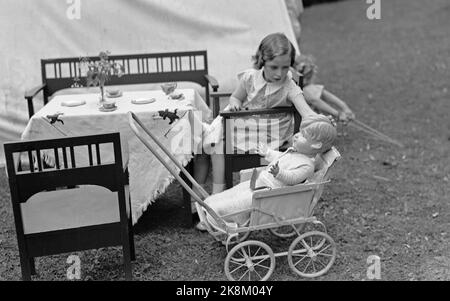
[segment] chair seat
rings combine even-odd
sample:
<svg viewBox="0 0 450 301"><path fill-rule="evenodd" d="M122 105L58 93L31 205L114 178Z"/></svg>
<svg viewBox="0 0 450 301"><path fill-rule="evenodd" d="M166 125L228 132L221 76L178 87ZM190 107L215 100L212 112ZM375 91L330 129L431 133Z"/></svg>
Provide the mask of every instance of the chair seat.
<svg viewBox="0 0 450 301"><path fill-rule="evenodd" d="M120 221L118 199L117 192L112 192L106 188L100 186L86 185L82 185L75 188L41 192L34 195L25 203L21 204L24 232L25 234L29 234L81 227L118 222ZM128 204L128 186L125 187L126 204Z"/></svg>

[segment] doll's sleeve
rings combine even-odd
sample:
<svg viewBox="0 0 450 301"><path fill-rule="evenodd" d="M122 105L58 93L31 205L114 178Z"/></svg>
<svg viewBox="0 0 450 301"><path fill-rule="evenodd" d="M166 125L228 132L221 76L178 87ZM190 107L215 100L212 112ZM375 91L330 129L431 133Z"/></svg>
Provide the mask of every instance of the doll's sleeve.
<svg viewBox="0 0 450 301"><path fill-rule="evenodd" d="M282 152L271 149L268 149L266 154L265 159L269 162L271 162L275 160L281 156Z"/></svg>
<svg viewBox="0 0 450 301"><path fill-rule="evenodd" d="M286 169L280 169L279 172L275 178L279 180L285 184L286 185L294 185L299 184L303 182L308 178L314 174L314 166L309 164L305 164L293 169L288 170Z"/></svg>

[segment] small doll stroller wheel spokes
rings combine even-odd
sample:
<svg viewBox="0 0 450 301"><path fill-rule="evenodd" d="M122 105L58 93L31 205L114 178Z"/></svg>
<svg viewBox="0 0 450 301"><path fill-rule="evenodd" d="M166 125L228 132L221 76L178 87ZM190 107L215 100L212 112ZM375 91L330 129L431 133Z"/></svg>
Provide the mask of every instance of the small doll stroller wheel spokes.
<svg viewBox="0 0 450 301"><path fill-rule="evenodd" d="M234 245L238 243L240 243L246 240L249 236L251 232L252 231L248 231L244 232L241 232L236 236L229 238L231 237L229 237L223 241L223 245L224 243L227 247L227 251L228 250L228 246Z"/></svg>
<svg viewBox="0 0 450 301"><path fill-rule="evenodd" d="M317 231L312 231L303 234L293 241L289 248L288 255L288 259L289 265L294 272L299 275L304 277L311 278L320 276L326 273L334 263L336 255L336 245L333 239L328 234Z"/></svg>
<svg viewBox="0 0 450 301"><path fill-rule="evenodd" d="M263 281L268 280L275 268L275 257L271 248L266 244L259 241L251 240L240 243L232 248L225 260L225 272L229 281Z"/></svg>
<svg viewBox="0 0 450 301"><path fill-rule="evenodd" d="M301 223L301 224L294 225L282 226L275 228L269 228L269 231L274 235L281 238L289 238L296 235L297 233L294 229L293 227L295 227L299 233L302 232L305 226L305 223Z"/></svg>
<svg viewBox="0 0 450 301"><path fill-rule="evenodd" d="M294 236L296 236L297 232L300 233L297 235L301 235L301 233L304 233L313 231L317 231L327 233L327 229L323 223L317 220L310 222L304 222L296 224L277 227L275 228L269 228L268 230L274 235L281 238L290 238ZM295 227L297 231L295 231L293 227Z"/></svg>

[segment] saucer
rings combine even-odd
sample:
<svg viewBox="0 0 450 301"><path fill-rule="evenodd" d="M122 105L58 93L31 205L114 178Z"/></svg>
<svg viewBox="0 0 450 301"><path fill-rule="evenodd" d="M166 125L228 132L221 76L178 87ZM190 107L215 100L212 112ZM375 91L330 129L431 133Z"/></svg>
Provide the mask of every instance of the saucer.
<svg viewBox="0 0 450 301"><path fill-rule="evenodd" d="M117 106L116 106L109 108L105 108L102 106L98 108L100 109L99 110L102 112L111 112L117 110Z"/></svg>
<svg viewBox="0 0 450 301"><path fill-rule="evenodd" d="M78 106L86 104L86 101L84 100L69 100L67 101L63 101L61 102L61 106L72 107Z"/></svg>
<svg viewBox="0 0 450 301"><path fill-rule="evenodd" d="M122 91L119 91L119 93L115 94L112 95L107 92L105 93L106 95L106 97L110 98L114 98L121 97L123 95Z"/></svg>
<svg viewBox="0 0 450 301"><path fill-rule="evenodd" d="M134 104L147 104L155 102L157 100L154 98L139 98L131 100L131 103Z"/></svg>
<svg viewBox="0 0 450 301"><path fill-rule="evenodd" d="M178 100L183 100L185 98L183 93L174 93L169 96L171 99Z"/></svg>

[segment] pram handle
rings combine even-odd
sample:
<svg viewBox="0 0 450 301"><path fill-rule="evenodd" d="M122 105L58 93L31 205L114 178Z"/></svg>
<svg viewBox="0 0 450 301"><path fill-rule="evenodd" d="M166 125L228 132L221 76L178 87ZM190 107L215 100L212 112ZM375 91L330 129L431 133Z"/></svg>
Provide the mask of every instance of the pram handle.
<svg viewBox="0 0 450 301"><path fill-rule="evenodd" d="M133 112L128 111L129 124L132 130L141 141L178 181L199 204L206 209L206 210L211 216L218 224L221 228L226 229L226 225L223 219L221 218L204 202L200 198L179 175L176 171L174 171L148 141L144 139L135 125L134 121L139 125L176 165L186 177L202 195L205 198L209 196L207 192L198 184L186 170L178 161L167 149L163 144L159 142L156 138L143 124L139 119Z"/></svg>

